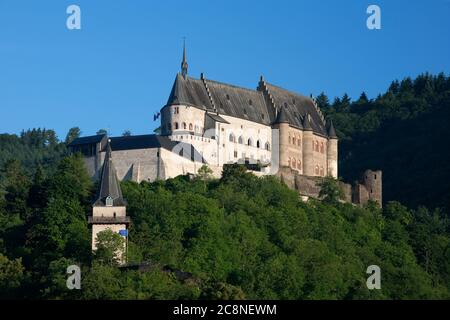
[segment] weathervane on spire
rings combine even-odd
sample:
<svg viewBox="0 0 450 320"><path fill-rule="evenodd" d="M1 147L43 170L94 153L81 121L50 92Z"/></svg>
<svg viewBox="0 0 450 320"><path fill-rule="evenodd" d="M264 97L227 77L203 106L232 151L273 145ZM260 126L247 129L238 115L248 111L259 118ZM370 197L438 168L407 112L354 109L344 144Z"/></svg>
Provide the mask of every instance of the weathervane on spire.
<svg viewBox="0 0 450 320"><path fill-rule="evenodd" d="M181 73L184 79L185 78L186 78L188 70L188 65L186 57L186 52L185 37L183 37L183 57L181 65Z"/></svg>

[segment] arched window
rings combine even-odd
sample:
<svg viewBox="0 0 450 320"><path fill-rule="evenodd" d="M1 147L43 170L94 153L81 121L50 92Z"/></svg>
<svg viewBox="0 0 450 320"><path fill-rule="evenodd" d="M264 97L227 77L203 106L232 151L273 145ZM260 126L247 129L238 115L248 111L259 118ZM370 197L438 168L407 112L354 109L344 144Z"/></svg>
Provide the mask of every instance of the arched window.
<svg viewBox="0 0 450 320"><path fill-rule="evenodd" d="M292 166L295 170L296 166L296 160L294 157L292 160Z"/></svg>
<svg viewBox="0 0 450 320"><path fill-rule="evenodd" d="M268 142L266 142L265 147L266 150L269 151L270 151L270 143Z"/></svg>
<svg viewBox="0 0 450 320"><path fill-rule="evenodd" d="M324 153L324 144L325 143L321 142L320 147L320 152L323 153Z"/></svg>
<svg viewBox="0 0 450 320"><path fill-rule="evenodd" d="M319 175L319 167L317 164L315 167L315 174L318 175Z"/></svg>
<svg viewBox="0 0 450 320"><path fill-rule="evenodd" d="M249 138L247 142L248 147L249 146L253 146L253 143L251 138Z"/></svg>
<svg viewBox="0 0 450 320"><path fill-rule="evenodd" d="M243 144L243 137L241 136L239 136L238 141L239 144Z"/></svg>
<svg viewBox="0 0 450 320"><path fill-rule="evenodd" d="M297 144L300 148L301 144L301 140L299 136L297 138Z"/></svg>
<svg viewBox="0 0 450 320"><path fill-rule="evenodd" d="M176 130L179 129L179 125L178 122L175 122L174 126Z"/></svg>
<svg viewBox="0 0 450 320"><path fill-rule="evenodd" d="M235 138L233 134L231 133L229 136L229 141L231 142L235 142Z"/></svg>
<svg viewBox="0 0 450 320"><path fill-rule="evenodd" d="M185 122L183 122L183 129L185 129L186 131L187 127L187 126Z"/></svg>
<svg viewBox="0 0 450 320"><path fill-rule="evenodd" d="M191 122L189 125L189 131L192 131L193 130L193 126Z"/></svg>
<svg viewBox="0 0 450 320"><path fill-rule="evenodd" d="M292 139L292 144L294 144L295 146L296 142L296 138L295 135Z"/></svg>
<svg viewBox="0 0 450 320"><path fill-rule="evenodd" d="M297 169L301 170L301 160L298 160L297 163Z"/></svg>
<svg viewBox="0 0 450 320"><path fill-rule="evenodd" d="M256 145L257 148L260 148L260 142L261 141L257 140Z"/></svg>

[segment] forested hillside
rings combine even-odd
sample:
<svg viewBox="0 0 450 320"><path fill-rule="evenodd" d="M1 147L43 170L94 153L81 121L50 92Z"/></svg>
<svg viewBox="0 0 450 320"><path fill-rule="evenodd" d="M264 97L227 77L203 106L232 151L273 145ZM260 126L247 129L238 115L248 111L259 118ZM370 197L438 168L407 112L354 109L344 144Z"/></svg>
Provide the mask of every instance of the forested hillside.
<svg viewBox="0 0 450 320"><path fill-rule="evenodd" d="M99 299L258 299L396 299L449 298L450 278L449 224L439 211L431 212L423 207L413 212L394 201L381 210L371 203L366 209L339 203L331 195L326 201L305 203L299 200L297 193L271 177L258 178L239 166L227 168L220 180L211 179L205 174L193 180L183 176L162 182L136 184L132 182L123 183L124 195L129 203L128 212L131 217L128 260L132 263L149 262L155 266L145 272L117 267L113 252L117 234L106 235L99 243L99 251L93 256L90 251L90 235L86 217L90 212L95 189L85 170L80 156L63 158L54 173L45 178L38 174L29 180L17 162L8 163L7 169L6 194L0 205L0 297ZM66 267L72 263L82 267L82 289L70 291L66 287ZM370 291L366 286L366 268L373 264L380 265L382 272L382 289ZM181 280L168 270L181 270L191 274L188 279Z"/></svg>
<svg viewBox="0 0 450 320"><path fill-rule="evenodd" d="M340 138L339 161L340 176L349 181L357 180L360 174L367 168L383 170L383 191L384 201L397 200L409 206L425 205L430 208L443 207L450 211L450 139L450 78L442 74L435 76L424 74L414 79L406 78L401 81L394 81L385 93L372 100L369 100L364 92L357 101L351 101L347 95L329 102L325 94L318 95L318 103L324 112L333 122Z"/></svg>
<svg viewBox="0 0 450 320"><path fill-rule="evenodd" d="M210 179L206 171L193 180L184 177L151 183L124 182L122 186L131 219L128 259L133 263L146 262L150 266L146 272L118 267L111 249L119 236L106 234L97 253L93 255L90 249L91 238L87 220L97 188L88 177L80 155L67 156L66 144L81 134L79 128L72 128L64 141L59 141L52 130L32 129L18 135L0 134L0 298L153 299L259 299L397 299L450 298L450 232L449 213L450 188L449 141L450 79L443 75L423 75L414 80L394 81L386 93L370 101L364 93L353 103L346 95L330 103L323 93L317 102L334 124L340 137L340 176L351 182L366 168L383 169L384 208L380 209L372 203L363 208L340 203L332 193L325 196L326 201L305 203L299 200L297 194L272 177L257 178L237 166L227 167L221 179ZM66 289L66 267L72 263L82 267L82 291ZM368 290L366 268L374 263L382 269L382 290ZM180 279L174 270L181 270L190 276Z"/></svg>

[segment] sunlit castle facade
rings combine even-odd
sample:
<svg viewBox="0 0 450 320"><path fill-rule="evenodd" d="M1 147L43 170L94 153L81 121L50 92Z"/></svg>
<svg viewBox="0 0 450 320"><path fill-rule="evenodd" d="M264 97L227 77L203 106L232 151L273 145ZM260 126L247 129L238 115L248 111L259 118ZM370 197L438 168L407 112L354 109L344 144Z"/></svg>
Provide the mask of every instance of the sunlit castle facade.
<svg viewBox="0 0 450 320"><path fill-rule="evenodd" d="M166 105L160 111L161 122L159 134L136 136L110 137L103 135L79 138L72 142L70 147L73 152L81 151L84 155L89 172L94 177L98 178L103 164L108 138L112 152L111 157L120 180L151 181L170 178L183 174L196 174L201 166L206 165L213 170L214 176L220 176L224 165L232 163L244 163L258 175L278 174L280 168L287 168L296 174L313 177L338 176L338 140L332 123L327 124L313 98L303 96L270 84L261 77L255 90L209 80L202 74L199 79L188 76L188 66L184 49L180 73L176 77Z"/></svg>

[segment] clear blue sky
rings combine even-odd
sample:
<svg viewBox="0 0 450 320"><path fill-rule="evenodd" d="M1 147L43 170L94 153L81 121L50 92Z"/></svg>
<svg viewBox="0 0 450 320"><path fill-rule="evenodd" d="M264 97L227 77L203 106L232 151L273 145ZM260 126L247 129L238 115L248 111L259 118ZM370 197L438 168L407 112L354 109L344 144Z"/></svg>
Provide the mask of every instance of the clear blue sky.
<svg viewBox="0 0 450 320"><path fill-rule="evenodd" d="M112 135L119 135L128 128L134 134L151 133L158 123L153 121L153 115L166 103L174 78L180 67L183 35L187 38L189 74L197 78L203 71L207 78L251 88L256 88L259 76L263 74L268 82L305 94L318 94L323 91L332 97L346 93L356 99L363 90L372 98L385 90L393 79L416 75L425 71L450 73L450 0L409 1L405 0L374 1L354 0L303 1L227 0L154 1L52 0L0 0L0 132L18 133L23 129L42 127L54 129L62 140L70 127L79 126L84 135L94 134L99 128L107 128ZM371 4L380 5L382 12L382 30L371 31L366 28L366 8ZM67 30L66 25L66 9L71 3L81 6L81 30Z"/></svg>

